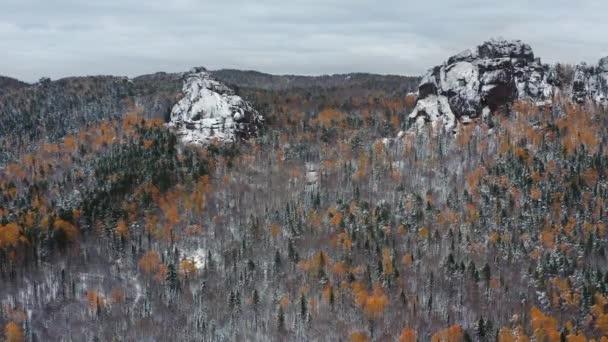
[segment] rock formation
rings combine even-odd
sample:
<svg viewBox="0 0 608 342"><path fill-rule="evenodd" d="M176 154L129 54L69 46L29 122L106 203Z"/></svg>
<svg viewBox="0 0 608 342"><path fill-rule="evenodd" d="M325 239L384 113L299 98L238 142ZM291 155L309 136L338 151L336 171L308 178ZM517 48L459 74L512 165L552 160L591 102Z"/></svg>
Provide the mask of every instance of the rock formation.
<svg viewBox="0 0 608 342"><path fill-rule="evenodd" d="M247 138L257 133L263 121L262 116L246 101L234 93L232 89L214 79L204 68L196 68L186 75L182 91L185 96L172 108L169 125L175 127L183 142L188 143L205 144L215 140L222 142L233 142L241 138Z"/></svg>
<svg viewBox="0 0 608 342"><path fill-rule="evenodd" d="M589 66L585 63L581 63L575 67L575 72L572 87L572 96L574 101L581 103L588 101L593 101L599 104L608 104L608 57L600 59L597 66Z"/></svg>
<svg viewBox="0 0 608 342"><path fill-rule="evenodd" d="M473 118L489 115L499 108L510 104L515 100L530 100L540 104L551 101L558 82L554 68L541 64L540 59L535 58L530 46L519 41L491 40L473 49L469 49L449 58L444 64L433 68L423 77L418 90L418 101L409 118L419 124L429 121L436 125L442 125L448 131L453 131L459 123L467 123Z"/></svg>

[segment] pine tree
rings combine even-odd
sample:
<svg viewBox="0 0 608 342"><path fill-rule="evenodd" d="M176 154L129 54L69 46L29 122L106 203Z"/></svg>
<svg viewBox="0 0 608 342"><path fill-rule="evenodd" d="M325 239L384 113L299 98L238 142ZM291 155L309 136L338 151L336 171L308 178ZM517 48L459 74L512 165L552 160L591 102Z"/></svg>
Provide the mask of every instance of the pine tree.
<svg viewBox="0 0 608 342"><path fill-rule="evenodd" d="M280 252L277 250L274 257L274 272L277 273L280 271L282 262Z"/></svg>
<svg viewBox="0 0 608 342"><path fill-rule="evenodd" d="M482 317L477 321L476 326L476 331L478 336L482 341L486 335L486 328L485 323L483 317Z"/></svg>
<svg viewBox="0 0 608 342"><path fill-rule="evenodd" d="M167 272L165 280L166 285L169 289L170 291L174 293L178 291L179 283L178 277L174 264L170 263L167 268Z"/></svg>
<svg viewBox="0 0 608 342"><path fill-rule="evenodd" d="M259 295L257 289L254 289L252 296L252 305L254 313L257 317L257 312L258 314L260 300Z"/></svg>
<svg viewBox="0 0 608 342"><path fill-rule="evenodd" d="M277 328L279 332L283 332L285 329L285 319L283 310L282 306L279 305L279 308L277 316Z"/></svg>
<svg viewBox="0 0 608 342"><path fill-rule="evenodd" d="M301 294L300 303L300 316L303 321L307 318L308 309L307 308L307 302L305 297L303 293Z"/></svg>
<svg viewBox="0 0 608 342"><path fill-rule="evenodd" d="M483 279L487 287L489 284L489 282L491 278L491 271L490 267L487 262L483 267L482 272Z"/></svg>

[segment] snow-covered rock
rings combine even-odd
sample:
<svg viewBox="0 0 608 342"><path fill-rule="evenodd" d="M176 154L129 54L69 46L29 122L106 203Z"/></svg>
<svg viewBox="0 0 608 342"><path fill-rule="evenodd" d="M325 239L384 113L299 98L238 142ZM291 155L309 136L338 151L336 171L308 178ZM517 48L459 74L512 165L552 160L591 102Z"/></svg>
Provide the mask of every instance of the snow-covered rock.
<svg viewBox="0 0 608 342"><path fill-rule="evenodd" d="M576 66L572 88L572 96L574 101L581 103L588 101L594 101L600 104L608 104L608 57L600 59L597 66L589 66L585 63L582 63Z"/></svg>
<svg viewBox="0 0 608 342"><path fill-rule="evenodd" d="M226 142L232 142L255 135L263 124L263 117L246 101L239 96L230 88L214 79L204 68L196 68L186 75L182 91L185 96L172 108L169 125L175 128L182 141L186 143L205 144L213 141Z"/></svg>
<svg viewBox="0 0 608 342"><path fill-rule="evenodd" d="M554 68L541 64L540 59L535 58L530 46L520 41L492 40L480 45L473 49L469 49L451 57L443 64L430 69L422 79L418 91L418 101L409 118L419 124L429 121L436 125L441 125L447 130L454 130L458 123L468 123L474 118L491 113L503 106L511 104L515 100L529 100L541 104L551 101L558 82Z"/></svg>

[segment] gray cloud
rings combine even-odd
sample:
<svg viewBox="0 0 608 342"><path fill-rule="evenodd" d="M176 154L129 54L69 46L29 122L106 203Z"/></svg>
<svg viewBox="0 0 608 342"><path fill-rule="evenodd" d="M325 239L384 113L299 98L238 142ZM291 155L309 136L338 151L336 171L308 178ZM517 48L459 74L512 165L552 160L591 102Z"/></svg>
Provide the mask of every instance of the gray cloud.
<svg viewBox="0 0 608 342"><path fill-rule="evenodd" d="M212 68L231 68L252 69L273 73L320 74L358 71L417 75L454 53L493 37L523 40L531 44L537 56L543 57L544 61L576 63L583 60L593 63L608 53L608 41L605 37L608 25L604 18L608 5L605 1L522 0L500 1L475 0L377 1L347 0L268 1L232 0L215 1L201 0L110 0L98 1L66 0L2 0L0 15L0 74L33 81L42 76L56 78L73 75L112 74L132 76L157 71L184 71L195 65L202 65Z"/></svg>

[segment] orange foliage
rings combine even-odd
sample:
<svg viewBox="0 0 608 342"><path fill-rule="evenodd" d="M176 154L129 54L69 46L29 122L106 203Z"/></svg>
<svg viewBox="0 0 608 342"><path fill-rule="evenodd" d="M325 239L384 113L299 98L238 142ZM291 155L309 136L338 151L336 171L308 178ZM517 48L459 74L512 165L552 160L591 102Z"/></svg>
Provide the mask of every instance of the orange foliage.
<svg viewBox="0 0 608 342"><path fill-rule="evenodd" d="M498 342L515 342L515 337L512 331L509 329L505 327L504 327L500 329L498 336Z"/></svg>
<svg viewBox="0 0 608 342"><path fill-rule="evenodd" d="M530 193L530 198L533 200L540 200L542 194L540 190L536 187L532 187Z"/></svg>
<svg viewBox="0 0 608 342"><path fill-rule="evenodd" d="M102 308L104 305L104 301L102 297L97 292L93 290L90 290L86 292L86 293L88 305L91 310L97 310L98 308Z"/></svg>
<svg viewBox="0 0 608 342"><path fill-rule="evenodd" d="M338 110L334 109L323 109L319 114L317 120L318 124L323 127L331 127L336 125L343 126L346 120L346 115L342 112Z"/></svg>
<svg viewBox="0 0 608 342"><path fill-rule="evenodd" d="M327 254L321 251L313 255L308 259L301 260L298 264L298 267L302 270L307 272L310 274L316 274L321 268L325 268L330 262L329 258Z"/></svg>
<svg viewBox="0 0 608 342"><path fill-rule="evenodd" d="M383 248L383 256L382 260L384 273L388 275L392 274L393 272L393 267L391 250L389 248L385 248L384 250Z"/></svg>
<svg viewBox="0 0 608 342"><path fill-rule="evenodd" d="M555 243L554 240L554 233L551 231L545 230L540 233L540 238L542 242L544 247L548 249L552 249L553 248Z"/></svg>
<svg viewBox="0 0 608 342"><path fill-rule="evenodd" d="M157 269L157 271L153 278L158 282L160 282L161 283L165 281L167 272L168 272L168 266L165 264L160 264Z"/></svg>
<svg viewBox="0 0 608 342"><path fill-rule="evenodd" d="M146 274L150 274L157 271L159 267L161 259L159 255L156 251L150 250L141 257L139 261L139 266L142 271Z"/></svg>
<svg viewBox="0 0 608 342"><path fill-rule="evenodd" d="M20 342L24 341L24 334L21 328L15 322L11 321L12 322L8 322L5 326L4 333L6 342Z"/></svg>
<svg viewBox="0 0 608 342"><path fill-rule="evenodd" d="M63 231L69 241L73 241L77 236L78 235L78 231L76 227L69 222L63 220L59 218L55 220L54 225L55 229Z"/></svg>
<svg viewBox="0 0 608 342"><path fill-rule="evenodd" d="M355 331L357 332L353 332L350 336L350 341L353 342L368 342L369 340L369 339L366 333L362 331Z"/></svg>
<svg viewBox="0 0 608 342"><path fill-rule="evenodd" d="M422 240L426 240L429 238L430 234L429 229L425 227L422 227L418 232L418 237Z"/></svg>
<svg viewBox="0 0 608 342"><path fill-rule="evenodd" d="M403 329L399 339L399 342L416 342L417 340L417 335L415 331L410 327L408 326Z"/></svg>
<svg viewBox="0 0 608 342"><path fill-rule="evenodd" d="M20 239L21 233L21 229L18 225L13 223L10 223L6 225L0 225L0 248L12 247L16 247Z"/></svg>
<svg viewBox="0 0 608 342"><path fill-rule="evenodd" d="M603 334L608 335L608 313L605 313L605 308L608 303L608 299L599 293L595 294L596 303L591 307L591 311L596 320L595 322L596 328L600 330Z"/></svg>
<svg viewBox="0 0 608 342"><path fill-rule="evenodd" d="M550 341L559 341L559 334L557 321L554 317L547 316L542 312L535 306L530 309L531 325L536 339L541 341L546 338Z"/></svg>
<svg viewBox="0 0 608 342"><path fill-rule="evenodd" d="M332 273L339 277L341 277L345 275L348 270L348 266L345 263L341 262L337 262L333 265L332 269Z"/></svg>
<svg viewBox="0 0 608 342"><path fill-rule="evenodd" d="M128 226L125 222L123 219L119 220L116 227L116 231L119 236L123 238L127 238L129 234L129 230Z"/></svg>
<svg viewBox="0 0 608 342"><path fill-rule="evenodd" d="M417 101L417 97L415 94L411 93L406 96L405 101L406 108L410 109L414 107L415 106Z"/></svg>
<svg viewBox="0 0 608 342"><path fill-rule="evenodd" d="M455 325L447 328L436 333L432 335L431 340L433 342L461 342L463 334L463 329L459 326Z"/></svg>
<svg viewBox="0 0 608 342"><path fill-rule="evenodd" d="M581 107L573 105L568 105L566 108L566 117L558 120L557 122L557 126L562 132L562 143L564 150L567 154L572 154L580 145L584 145L592 153L596 151L599 144L598 133L599 125L595 124L594 120L590 113L584 111Z"/></svg>
<svg viewBox="0 0 608 342"><path fill-rule="evenodd" d="M570 333L567 337L567 342L587 342L587 339L585 335L582 331L577 332L579 333Z"/></svg>
<svg viewBox="0 0 608 342"><path fill-rule="evenodd" d="M279 301L279 305L284 309L286 309L288 307L289 303L289 299L288 295L283 295Z"/></svg>
<svg viewBox="0 0 608 342"><path fill-rule="evenodd" d="M402 264L407 267L410 267L413 263L413 255L410 253L406 254L402 257Z"/></svg>
<svg viewBox="0 0 608 342"><path fill-rule="evenodd" d="M330 223L335 226L337 226L341 223L343 216L341 212L334 208L330 208L328 211L328 215L330 218Z"/></svg>
<svg viewBox="0 0 608 342"><path fill-rule="evenodd" d="M124 294L120 287L114 287L111 292L110 297L112 301L113 304L121 304L124 299Z"/></svg>
<svg viewBox="0 0 608 342"><path fill-rule="evenodd" d="M180 263L180 268L179 266L180 271L184 276L189 277L195 274L197 270L196 264L193 260L189 259L183 259Z"/></svg>
<svg viewBox="0 0 608 342"><path fill-rule="evenodd" d="M388 298L384 290L378 281L374 286L373 292L369 293L365 287L361 282L353 282L352 286L352 290L356 304L362 308L366 315L372 318L379 318L383 313L385 308L388 303Z"/></svg>
<svg viewBox="0 0 608 342"><path fill-rule="evenodd" d="M64 136L63 147L66 152L72 153L74 150L75 152L78 144L75 136L66 136L65 138Z"/></svg>

